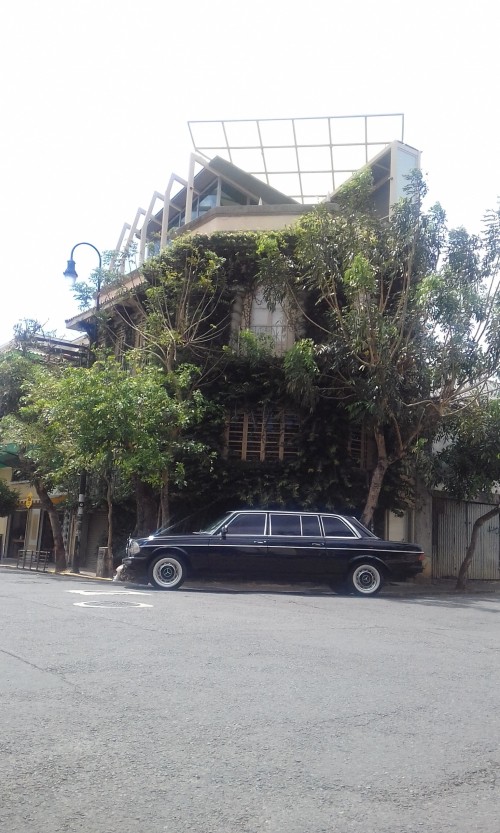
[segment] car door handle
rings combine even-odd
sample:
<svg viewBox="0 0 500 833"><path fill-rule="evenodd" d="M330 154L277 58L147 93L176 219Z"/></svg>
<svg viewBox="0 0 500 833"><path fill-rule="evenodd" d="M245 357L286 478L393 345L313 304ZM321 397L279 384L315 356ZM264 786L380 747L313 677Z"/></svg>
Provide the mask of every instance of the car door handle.
<svg viewBox="0 0 500 833"><path fill-rule="evenodd" d="M262 540L256 540L252 542L257 545L265 545L266 543L266 541Z"/></svg>
<svg viewBox="0 0 500 833"><path fill-rule="evenodd" d="M320 548L324 546L324 544L319 542L310 542L310 544L309 545L313 547L318 547Z"/></svg>

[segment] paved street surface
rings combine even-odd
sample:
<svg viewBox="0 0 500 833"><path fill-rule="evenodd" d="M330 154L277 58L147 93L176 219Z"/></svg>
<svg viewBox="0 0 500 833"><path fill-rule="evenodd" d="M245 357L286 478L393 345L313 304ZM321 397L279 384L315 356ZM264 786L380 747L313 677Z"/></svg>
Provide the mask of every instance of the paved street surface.
<svg viewBox="0 0 500 833"><path fill-rule="evenodd" d="M165 593L90 580L0 570L0 833L284 833L498 833L500 826L500 596L495 594L445 595L388 593L374 599L345 598L324 592L193 586L174 593Z"/></svg>

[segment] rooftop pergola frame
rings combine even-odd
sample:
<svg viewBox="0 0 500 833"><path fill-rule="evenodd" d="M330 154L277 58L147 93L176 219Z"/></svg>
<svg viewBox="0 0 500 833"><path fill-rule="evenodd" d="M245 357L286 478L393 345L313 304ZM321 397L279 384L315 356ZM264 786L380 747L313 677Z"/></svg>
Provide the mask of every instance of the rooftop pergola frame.
<svg viewBox="0 0 500 833"><path fill-rule="evenodd" d="M386 114L270 119L202 121L189 121L188 125L195 152L209 158L218 155L303 204L321 202L395 139L404 143L404 113ZM284 187L285 183L293 187Z"/></svg>
<svg viewBox="0 0 500 833"><path fill-rule="evenodd" d="M188 127L194 149L190 156L187 180L172 172L164 192L155 191L147 209L138 208L133 222L124 224L116 248L117 253L111 268L120 260L120 272L125 272L127 260L136 244L137 252L135 261L129 268L140 267L151 252L149 247L154 239L161 250L170 236L172 217L182 214L180 226L185 226L198 216L193 211L193 202L200 197L210 179L218 181L216 206L221 206L221 182L229 183L245 196L249 205L311 205L330 199L337 189L355 173L375 158L382 159L391 143L404 143L404 115L400 113L381 114L295 118L240 120L188 121Z"/></svg>

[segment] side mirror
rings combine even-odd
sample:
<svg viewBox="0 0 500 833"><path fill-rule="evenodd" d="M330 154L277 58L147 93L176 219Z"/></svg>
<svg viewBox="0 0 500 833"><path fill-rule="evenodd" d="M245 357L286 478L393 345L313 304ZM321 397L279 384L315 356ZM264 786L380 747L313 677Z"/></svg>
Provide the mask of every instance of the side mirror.
<svg viewBox="0 0 500 833"><path fill-rule="evenodd" d="M227 533L227 526L223 526L221 529L221 537L224 541L226 539Z"/></svg>

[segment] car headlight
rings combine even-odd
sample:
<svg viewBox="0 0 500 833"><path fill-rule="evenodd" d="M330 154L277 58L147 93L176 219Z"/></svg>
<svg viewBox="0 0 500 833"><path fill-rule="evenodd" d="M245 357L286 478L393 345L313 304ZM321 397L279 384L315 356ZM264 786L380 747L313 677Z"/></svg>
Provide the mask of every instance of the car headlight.
<svg viewBox="0 0 500 833"><path fill-rule="evenodd" d="M128 554L129 555L136 555L140 553L140 547L137 541L130 541L127 548Z"/></svg>

